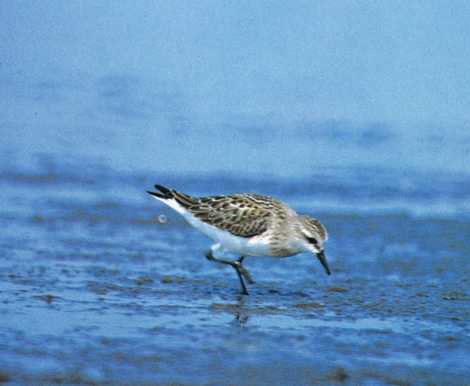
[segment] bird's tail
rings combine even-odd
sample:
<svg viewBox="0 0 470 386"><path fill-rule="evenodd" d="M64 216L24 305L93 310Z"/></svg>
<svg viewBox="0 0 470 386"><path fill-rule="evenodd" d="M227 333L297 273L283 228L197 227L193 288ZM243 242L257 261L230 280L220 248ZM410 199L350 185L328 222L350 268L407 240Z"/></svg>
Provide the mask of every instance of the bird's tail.
<svg viewBox="0 0 470 386"><path fill-rule="evenodd" d="M160 191L158 192L148 191L146 192L153 196L162 199L171 199L173 198L173 194L171 190L161 185L155 184L155 188Z"/></svg>
<svg viewBox="0 0 470 386"><path fill-rule="evenodd" d="M158 199L164 201L174 199L177 203L186 208L196 203L196 199L190 196L172 189L169 189L161 185L155 184L155 187L159 192L148 191L146 192Z"/></svg>

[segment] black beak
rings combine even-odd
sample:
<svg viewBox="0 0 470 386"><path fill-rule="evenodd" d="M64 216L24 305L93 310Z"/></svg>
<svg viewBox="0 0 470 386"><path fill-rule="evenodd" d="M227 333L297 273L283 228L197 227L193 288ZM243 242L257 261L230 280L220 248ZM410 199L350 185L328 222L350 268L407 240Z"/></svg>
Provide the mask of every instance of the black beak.
<svg viewBox="0 0 470 386"><path fill-rule="evenodd" d="M317 257L324 268L327 274L330 275L331 273L331 272L328 265L324 251L322 250L321 252L317 253Z"/></svg>

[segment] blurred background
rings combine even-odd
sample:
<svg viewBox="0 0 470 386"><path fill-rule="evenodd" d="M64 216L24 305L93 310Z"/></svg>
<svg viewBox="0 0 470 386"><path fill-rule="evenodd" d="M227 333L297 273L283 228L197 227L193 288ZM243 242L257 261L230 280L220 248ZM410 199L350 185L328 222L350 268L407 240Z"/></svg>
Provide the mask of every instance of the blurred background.
<svg viewBox="0 0 470 386"><path fill-rule="evenodd" d="M298 384L327 383L414 384L421 380L460 385L468 380L469 312L470 152L470 2L423 1L268 1L117 1L0 1L0 225L3 229L0 247L0 381L22 384L85 383L170 383L227 384ZM183 220L144 193L156 182L196 195L251 191L278 196L300 211L318 216L330 231L328 253L334 275L325 279L316 263L305 256L274 263L265 259L247 262L257 282L248 301L239 299L233 273L207 263L202 255L211 243L184 224ZM164 225L156 220L161 213L168 218Z"/></svg>
<svg viewBox="0 0 470 386"><path fill-rule="evenodd" d="M0 52L2 153L9 152L8 159L27 168L38 164L41 155L78 163L89 160L126 172L183 174L189 172L284 175L308 175L329 167L374 167L452 173L468 171L470 76L468 71L470 6L464 0L448 4L438 1L416 2L293 2L171 2L69 2L45 1L31 4L24 2L1 2Z"/></svg>

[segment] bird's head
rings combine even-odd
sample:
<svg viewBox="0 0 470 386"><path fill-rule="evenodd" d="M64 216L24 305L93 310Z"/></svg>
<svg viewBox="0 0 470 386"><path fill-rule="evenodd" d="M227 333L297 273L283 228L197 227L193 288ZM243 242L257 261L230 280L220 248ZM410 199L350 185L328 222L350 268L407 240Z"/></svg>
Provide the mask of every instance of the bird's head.
<svg viewBox="0 0 470 386"><path fill-rule="evenodd" d="M301 235L303 247L304 247L305 251L309 251L313 253L319 260L328 275L331 274L325 254L324 249L324 245L328 238L328 234L326 229L318 220L308 216L301 216L301 225L299 230Z"/></svg>

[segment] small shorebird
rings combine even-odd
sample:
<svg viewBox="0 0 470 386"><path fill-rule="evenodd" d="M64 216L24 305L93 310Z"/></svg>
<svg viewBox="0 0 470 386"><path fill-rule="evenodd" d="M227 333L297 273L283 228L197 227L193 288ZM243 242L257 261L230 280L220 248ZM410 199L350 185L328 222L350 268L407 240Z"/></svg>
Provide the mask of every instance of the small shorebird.
<svg viewBox="0 0 470 386"><path fill-rule="evenodd" d="M242 264L245 256L265 256L284 257L291 256L304 252L311 252L316 255L328 275L330 271L324 251L324 244L328 238L327 230L318 220L308 216L298 214L286 204L272 197L248 193L202 197L194 197L160 185L154 185L159 192L146 191L151 195L169 206L179 213L193 226L215 241L206 255L207 259L232 266L235 270L238 276L243 294L249 295L244 281L253 284L251 276ZM218 258L214 254L219 251L228 251L240 254L240 258L234 261Z"/></svg>

